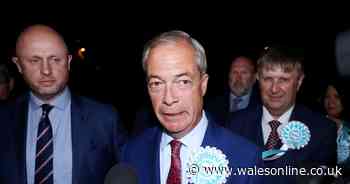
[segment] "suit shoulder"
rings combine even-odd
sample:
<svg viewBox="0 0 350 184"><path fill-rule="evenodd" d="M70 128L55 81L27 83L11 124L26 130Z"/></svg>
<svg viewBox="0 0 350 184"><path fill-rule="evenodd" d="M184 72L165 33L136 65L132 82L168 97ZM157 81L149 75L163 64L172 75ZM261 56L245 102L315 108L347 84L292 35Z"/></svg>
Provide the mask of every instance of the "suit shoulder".
<svg viewBox="0 0 350 184"><path fill-rule="evenodd" d="M257 112L261 111L261 106L250 106L252 107L247 107L249 108L244 109L231 113L230 119L241 119L241 118L245 119L251 117L255 117L257 114Z"/></svg>
<svg viewBox="0 0 350 184"><path fill-rule="evenodd" d="M305 119L301 119L300 121L307 121L304 123L310 124L312 127L317 128L327 129L328 128L336 128L335 123L334 123L323 115L323 114L320 113L312 110L304 106L299 105L297 110L300 117ZM296 120L298 120L297 118Z"/></svg>
<svg viewBox="0 0 350 184"><path fill-rule="evenodd" d="M81 96L75 96L71 98L78 102L85 110L93 110L95 114L96 113L102 112L107 113L117 113L116 109L110 104L102 103L100 102L87 97Z"/></svg>
<svg viewBox="0 0 350 184"><path fill-rule="evenodd" d="M228 129L221 127L219 127L218 130L219 134L218 135L218 140L222 142L223 143L225 147L234 148L235 150L238 146L241 150L252 151L257 151L260 149L256 145L245 138L228 130ZM231 141L228 141L229 140Z"/></svg>
<svg viewBox="0 0 350 184"><path fill-rule="evenodd" d="M255 107L250 107L231 113L229 118L228 121L227 127L231 130L236 129L238 129L239 132L241 130L239 129L249 124L253 124L251 122L255 123L256 120L259 115L261 115L261 106L253 106Z"/></svg>
<svg viewBox="0 0 350 184"><path fill-rule="evenodd" d="M102 103L96 100L92 99L88 97L82 96L75 96L72 98L77 98L80 102L86 106L92 106L96 108L111 108L112 106L110 104Z"/></svg>
<svg viewBox="0 0 350 184"><path fill-rule="evenodd" d="M7 104L0 104L0 114L7 114L7 112L9 109L9 105Z"/></svg>
<svg viewBox="0 0 350 184"><path fill-rule="evenodd" d="M247 152L255 153L259 151L260 150L257 145L256 145L245 138L236 133L233 132L228 129L215 124L215 122L212 122L213 124L211 128L213 128L215 133L213 135L218 146L224 148L226 152L227 151L233 153L237 153L242 155L249 153Z"/></svg>
<svg viewBox="0 0 350 184"><path fill-rule="evenodd" d="M152 127L154 128L149 128L145 130L140 134L127 140L127 141L122 150L122 161L126 161L126 162L130 161L134 161L144 156L142 153L146 154L147 153L156 148L155 147L159 145L156 141L158 137L160 132L158 127Z"/></svg>
<svg viewBox="0 0 350 184"><path fill-rule="evenodd" d="M234 133L233 133L226 129L220 127L218 130L218 135L216 136L217 144L216 146L222 150L229 160L229 162L235 166L246 167L251 167L255 165L259 162L261 155L261 150L258 146L246 139Z"/></svg>
<svg viewBox="0 0 350 184"><path fill-rule="evenodd" d="M146 143L154 141L156 137L160 131L159 132L159 127L151 127L146 129L141 133L136 136L133 137L128 140L127 145L129 145L131 147L137 147L137 145L144 145Z"/></svg>

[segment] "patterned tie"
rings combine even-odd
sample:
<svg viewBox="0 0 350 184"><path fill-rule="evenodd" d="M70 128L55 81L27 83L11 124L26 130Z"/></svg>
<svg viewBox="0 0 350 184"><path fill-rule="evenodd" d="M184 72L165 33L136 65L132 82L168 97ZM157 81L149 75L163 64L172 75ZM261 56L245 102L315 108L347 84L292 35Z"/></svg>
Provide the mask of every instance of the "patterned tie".
<svg viewBox="0 0 350 184"><path fill-rule="evenodd" d="M232 100L230 112L234 112L240 110L239 107L239 103L241 103L242 99L242 97L237 97Z"/></svg>
<svg viewBox="0 0 350 184"><path fill-rule="evenodd" d="M181 142L176 140L172 140L170 144L171 144L171 164L170 169L167 180L167 184L181 184L181 165L180 154Z"/></svg>
<svg viewBox="0 0 350 184"><path fill-rule="evenodd" d="M53 106L46 104L44 104L40 107L42 107L42 115L39 124L37 137L36 148L35 174L35 184L53 184L53 142L52 129L50 121L48 116L50 111L53 107Z"/></svg>
<svg viewBox="0 0 350 184"><path fill-rule="evenodd" d="M282 144L277 131L278 127L282 124L280 122L276 120L273 120L269 122L269 124L271 128L271 132L269 136L266 145L265 143L265 148L268 150L275 148L278 149L280 148Z"/></svg>

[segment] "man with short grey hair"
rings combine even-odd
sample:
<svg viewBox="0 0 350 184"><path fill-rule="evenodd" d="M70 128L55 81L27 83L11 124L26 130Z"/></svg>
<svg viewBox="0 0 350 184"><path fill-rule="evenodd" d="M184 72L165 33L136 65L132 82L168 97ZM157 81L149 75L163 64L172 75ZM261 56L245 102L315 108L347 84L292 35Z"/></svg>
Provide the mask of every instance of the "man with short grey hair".
<svg viewBox="0 0 350 184"><path fill-rule="evenodd" d="M297 51L293 48L279 46L270 48L258 59L258 79L260 86L260 92L262 101L262 105L238 112L231 117L228 127L234 132L246 138L259 146L269 153L272 150L280 150L281 153L269 155L272 157L266 157L265 165L271 168L302 167L309 164L313 167L330 166L334 166L336 162L336 129L335 125L322 115L312 111L306 107L296 102L298 92L302 84L304 78L303 63L303 59ZM275 176L271 177L278 183L284 183L289 184L296 183L296 176L291 175L287 176Z"/></svg>
<svg viewBox="0 0 350 184"><path fill-rule="evenodd" d="M256 81L256 64L253 59L249 56L241 54L233 59L231 62L228 77L228 88L223 94L213 97L206 102L206 107L208 111L221 125L226 126L227 120L232 114L238 111L246 108L253 107L257 106L261 102L259 92L259 87Z"/></svg>
<svg viewBox="0 0 350 184"><path fill-rule="evenodd" d="M142 184L167 184L210 183L212 179L219 183L235 184L244 183L261 183L262 178L258 176L240 176L223 172L205 177L204 166L218 166L232 169L235 173L237 167L261 167L261 153L254 145L219 126L208 116L203 108L203 98L206 92L209 75L206 72L206 57L203 47L193 38L181 31L172 31L161 34L146 45L143 60L143 67L145 71L148 91L155 114L161 125L146 130L126 145L123 153L122 160L134 167ZM212 158L205 156L199 160L191 159L195 154L199 154L201 150L208 153L219 150ZM194 165L199 165L200 173L190 173ZM208 165L200 165L207 159L215 159Z"/></svg>

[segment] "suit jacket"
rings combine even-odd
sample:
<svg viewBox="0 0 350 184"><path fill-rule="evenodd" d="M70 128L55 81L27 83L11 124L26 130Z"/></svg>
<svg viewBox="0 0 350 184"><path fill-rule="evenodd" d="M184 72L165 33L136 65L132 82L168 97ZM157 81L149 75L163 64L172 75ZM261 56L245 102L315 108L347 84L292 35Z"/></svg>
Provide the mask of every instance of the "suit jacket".
<svg viewBox="0 0 350 184"><path fill-rule="evenodd" d="M159 147L162 133L162 129L158 127L146 129L141 135L128 142L124 148L122 156L122 162L129 164L135 169L141 184L160 184ZM234 171L236 167L252 167L256 166L259 167L262 165L261 154L260 150L256 146L240 137L219 126L208 117L208 127L205 134L203 142L201 146L213 146L222 150L229 162L229 166ZM256 176L240 176L232 174L228 179L227 184L252 183L261 183L264 177Z"/></svg>
<svg viewBox="0 0 350 184"><path fill-rule="evenodd" d="M214 97L214 98L208 100L205 105L205 106L206 111L212 115L216 122L225 127L227 126L228 118L229 118L231 113L230 114L229 108L230 110L230 93L228 88L227 92L222 95ZM249 98L249 103L247 107L248 108L257 106L261 104L261 100L260 96L258 83L256 82L253 87L252 90L251 95Z"/></svg>
<svg viewBox="0 0 350 184"><path fill-rule="evenodd" d="M335 124L333 123L322 115L314 112L301 105L295 105L294 109L289 120L295 120L303 122L309 129L311 134L311 138L308 144L303 148L299 150L290 150L286 152L286 154L274 161L266 161L264 166L271 167L283 167L287 166L298 167L307 167L305 168L316 167L323 165L334 166L336 162L336 138L337 136ZM262 148L264 147L262 127L262 107L261 105L254 108L249 108L237 113L232 114L229 123L228 128L234 132L250 140ZM289 177L289 181L284 176L276 179L281 183L285 183L287 181L294 184L296 177Z"/></svg>
<svg viewBox="0 0 350 184"><path fill-rule="evenodd" d="M151 105L152 104L146 104L142 106L136 113L135 119L133 123L133 126L130 133L131 136L134 137L140 134L145 130L152 127L158 126L160 127L161 125L158 120L155 114Z"/></svg>
<svg viewBox="0 0 350 184"><path fill-rule="evenodd" d="M117 163L119 157L118 152L123 139L122 134L117 134L119 123L118 116L111 106L103 105L85 98L72 95L71 102L71 119L72 153L72 183L81 183L98 184L103 183L105 175L112 166ZM23 184L27 183L26 168L26 149L27 119L29 95L25 95L16 100L15 102L2 107L0 107L1 127L2 132L0 135L0 144L2 148L0 152L0 183L10 183Z"/></svg>

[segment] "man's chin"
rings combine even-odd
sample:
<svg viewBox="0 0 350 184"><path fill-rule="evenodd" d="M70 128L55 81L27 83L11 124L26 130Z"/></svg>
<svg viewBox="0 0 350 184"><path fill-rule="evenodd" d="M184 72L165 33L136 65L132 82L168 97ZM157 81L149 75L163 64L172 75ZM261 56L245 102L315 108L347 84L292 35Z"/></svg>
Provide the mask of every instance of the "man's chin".
<svg viewBox="0 0 350 184"><path fill-rule="evenodd" d="M38 90L37 92L33 93L40 98L45 100L49 100L53 98L58 95L61 91L56 89L40 89L42 90Z"/></svg>
<svg viewBox="0 0 350 184"><path fill-rule="evenodd" d="M236 91L235 90L234 95L239 97L242 96L246 95L247 93L247 91L246 91L240 90L242 91Z"/></svg>

